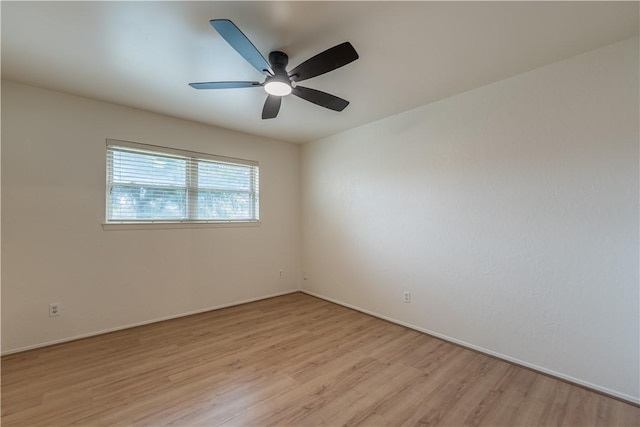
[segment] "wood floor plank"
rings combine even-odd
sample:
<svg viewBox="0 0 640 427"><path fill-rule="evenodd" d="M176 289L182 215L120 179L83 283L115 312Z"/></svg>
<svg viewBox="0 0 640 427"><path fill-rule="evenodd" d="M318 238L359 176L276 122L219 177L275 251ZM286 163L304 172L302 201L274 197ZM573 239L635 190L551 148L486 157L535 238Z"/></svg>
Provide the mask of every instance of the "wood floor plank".
<svg viewBox="0 0 640 427"><path fill-rule="evenodd" d="M632 405L335 304L298 293L148 325L2 357L2 426L141 426L284 425L325 426L344 425L385 426L413 425L640 426L640 409Z"/></svg>
<svg viewBox="0 0 640 427"><path fill-rule="evenodd" d="M490 396L496 392L499 388L499 384L504 377L509 375L509 368L514 369L512 364L495 359L490 362L489 369L483 377L473 383L464 394L456 401L443 406L447 411L439 421L441 425L459 426L464 425L476 426L481 424L482 419L487 410L491 405Z"/></svg>
<svg viewBox="0 0 640 427"><path fill-rule="evenodd" d="M484 424L495 425L500 422L504 425L522 425L517 423L520 414L526 406L533 403L529 395L535 384L542 376L527 369L518 369L504 389L504 391L483 420Z"/></svg>

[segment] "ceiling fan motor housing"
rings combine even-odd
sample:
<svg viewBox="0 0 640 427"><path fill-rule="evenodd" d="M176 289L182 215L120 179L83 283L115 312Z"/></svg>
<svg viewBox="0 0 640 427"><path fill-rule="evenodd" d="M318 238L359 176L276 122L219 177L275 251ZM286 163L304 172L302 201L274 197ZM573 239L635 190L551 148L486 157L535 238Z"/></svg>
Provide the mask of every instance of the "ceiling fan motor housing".
<svg viewBox="0 0 640 427"><path fill-rule="evenodd" d="M290 85L290 79L286 70L286 66L288 65L288 56L286 53L279 51L272 51L269 55L269 61L273 70L274 74L273 76L267 79L267 81L271 80L275 80L284 82Z"/></svg>

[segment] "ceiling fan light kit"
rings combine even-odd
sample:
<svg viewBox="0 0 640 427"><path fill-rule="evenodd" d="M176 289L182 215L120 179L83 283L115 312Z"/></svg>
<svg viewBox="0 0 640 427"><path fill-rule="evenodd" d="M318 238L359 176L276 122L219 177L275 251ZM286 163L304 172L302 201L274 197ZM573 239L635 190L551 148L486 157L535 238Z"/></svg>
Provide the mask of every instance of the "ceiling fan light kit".
<svg viewBox="0 0 640 427"><path fill-rule="evenodd" d="M215 30L249 63L267 77L263 83L255 81L235 81L188 83L194 89L221 89L255 87L263 87L268 94L263 108L262 119L275 118L279 111L282 97L287 95L292 94L322 107L336 111L342 111L350 102L328 93L300 86L293 86L293 82L298 82L330 72L358 59L358 54L349 42L345 42L322 52L302 63L287 73L288 57L286 53L279 51L270 52L268 63L256 48L234 23L226 19L217 19L209 21Z"/></svg>
<svg viewBox="0 0 640 427"><path fill-rule="evenodd" d="M292 88L290 84L286 82L281 81L274 79L265 81L264 88L268 94L276 96L284 96L288 95L292 92Z"/></svg>

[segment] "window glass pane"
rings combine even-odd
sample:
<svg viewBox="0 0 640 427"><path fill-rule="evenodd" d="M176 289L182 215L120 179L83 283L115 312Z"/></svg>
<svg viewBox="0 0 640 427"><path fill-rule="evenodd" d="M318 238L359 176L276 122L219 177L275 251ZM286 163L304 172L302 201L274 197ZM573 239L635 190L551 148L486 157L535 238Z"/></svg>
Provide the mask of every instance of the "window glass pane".
<svg viewBox="0 0 640 427"><path fill-rule="evenodd" d="M253 179L253 167L242 165L232 165L228 164L203 161L198 161L198 186L201 188L220 189L244 191L251 191Z"/></svg>
<svg viewBox="0 0 640 427"><path fill-rule="evenodd" d="M186 159L180 159L154 155L122 151L117 151L113 153L113 183L129 183L164 186L185 186L186 180Z"/></svg>
<svg viewBox="0 0 640 427"><path fill-rule="evenodd" d="M206 154L196 157L199 153L153 146L151 151L145 150L146 145L121 141L121 145L107 143L107 221L223 221L227 220L250 221L258 220L258 166L251 161L236 163L223 157L208 158Z"/></svg>
<svg viewBox="0 0 640 427"><path fill-rule="evenodd" d="M153 219L164 220L177 220L186 218L186 190L182 189L162 189L150 187L143 187L125 186L113 185L111 193L111 212L110 219L115 220L149 220Z"/></svg>
<svg viewBox="0 0 640 427"><path fill-rule="evenodd" d="M201 190L198 194L198 218L204 220L209 219L213 220L220 219L240 220L245 219L253 219L253 203L251 194L247 193L208 191Z"/></svg>

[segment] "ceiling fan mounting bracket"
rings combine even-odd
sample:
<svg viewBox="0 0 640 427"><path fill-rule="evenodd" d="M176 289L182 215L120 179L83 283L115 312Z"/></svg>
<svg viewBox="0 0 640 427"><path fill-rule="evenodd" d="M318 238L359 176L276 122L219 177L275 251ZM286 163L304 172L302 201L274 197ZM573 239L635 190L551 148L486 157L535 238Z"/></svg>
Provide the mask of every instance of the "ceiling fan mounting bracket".
<svg viewBox="0 0 640 427"><path fill-rule="evenodd" d="M269 62L273 68L285 68L288 64L288 56L286 53L279 51L273 51L269 53Z"/></svg>

